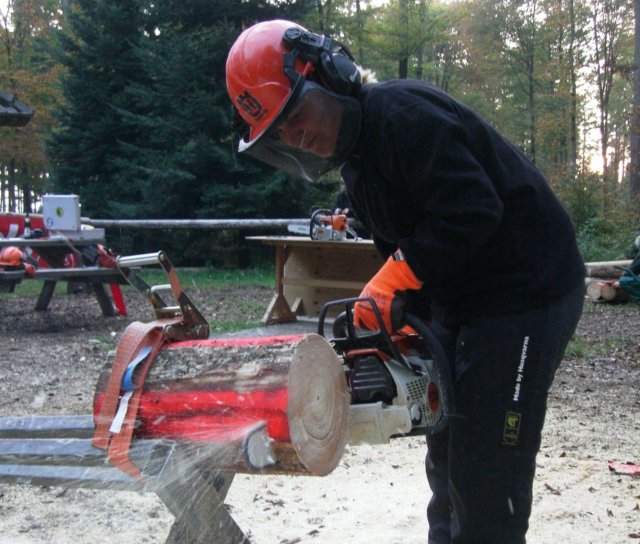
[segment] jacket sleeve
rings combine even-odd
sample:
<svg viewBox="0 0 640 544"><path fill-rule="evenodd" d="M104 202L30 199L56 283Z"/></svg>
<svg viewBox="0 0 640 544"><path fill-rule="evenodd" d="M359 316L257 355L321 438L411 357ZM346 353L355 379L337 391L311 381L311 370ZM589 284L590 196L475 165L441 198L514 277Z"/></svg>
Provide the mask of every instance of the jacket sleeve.
<svg viewBox="0 0 640 544"><path fill-rule="evenodd" d="M437 286L451 275L460 273L470 264L499 227L503 213L503 204L491 180L472 152L468 140L469 136L454 112L431 109L426 112L419 107L405 111L399 118L388 119L384 133L389 140L387 144L392 151L385 175L395 190L402 192L413 214L410 235L401 237L399 244L412 270L427 285Z"/></svg>

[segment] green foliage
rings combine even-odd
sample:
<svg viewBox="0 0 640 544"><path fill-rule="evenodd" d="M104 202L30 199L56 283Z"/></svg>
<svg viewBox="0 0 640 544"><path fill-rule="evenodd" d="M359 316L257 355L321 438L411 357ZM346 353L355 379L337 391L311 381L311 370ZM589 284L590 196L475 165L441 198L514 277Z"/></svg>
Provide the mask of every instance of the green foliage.
<svg viewBox="0 0 640 544"><path fill-rule="evenodd" d="M640 228L638 221L640 207L638 201L627 198L626 191L605 192L601 176L593 173L580 173L574 178L569 177L555 183L554 188L571 216L576 228L579 247L585 262L594 261L617 260L629 258L630 254L629 250Z"/></svg>
<svg viewBox="0 0 640 544"><path fill-rule="evenodd" d="M42 194L50 166L45 150L45 139L53 123L50 110L59 101L59 92L55 84L61 70L52 57L49 44L55 41L55 31L61 7L61 0L9 0L0 4L0 90L15 96L36 111L27 126L19 128L0 127L0 209L7 211L21 210L35 211L31 196Z"/></svg>
<svg viewBox="0 0 640 544"><path fill-rule="evenodd" d="M593 221L598 215L602 207L601 188L601 182L598 175L586 173L582 173L574 178L567 178L557 183L556 190L571 216L578 231L582 230L587 223Z"/></svg>
<svg viewBox="0 0 640 544"><path fill-rule="evenodd" d="M585 261L614 260L622 258L623 247L625 246L625 241L618 231L617 226L614 222L609 219L602 217L595 217L584 222L580 229L577 232L579 247Z"/></svg>
<svg viewBox="0 0 640 544"><path fill-rule="evenodd" d="M49 152L54 164L52 175L54 191L78 194L83 206L83 214L92 217L109 217L109 203L121 199L126 202L140 195L138 191L119 176L119 167L116 160L121 142L131 141L135 136L128 125L123 124L117 109L127 104L127 88L144 77L139 59L135 55L134 47L139 40L140 16L135 0L107 0L100 2L89 0L77 0L69 16L69 26L60 36L60 61L67 69L62 81L65 103L58 113L60 127L52 136Z"/></svg>
<svg viewBox="0 0 640 544"><path fill-rule="evenodd" d="M359 62L375 71L381 80L398 76L399 69L440 86L475 109L532 158L552 182L573 217L586 258L603 259L622 253L638 226L638 214L620 193L619 175L628 161L629 123L632 113L632 34L627 3L604 0L583 1L481 0L454 2L434 0L397 0L384 4L346 0L328 1L202 0L153 2L149 0L14 0L16 29L0 28L0 87L8 85L38 110L31 124L22 132L0 129L0 180L5 195L10 181L20 188L80 194L84 215L96 218L255 218L307 216L312 205L330 206L340 183L338 173L313 186L286 176L247 157L236 155L224 79L225 55L240 30L256 21L283 17L345 40ZM109 244L121 254L164 249L181 265L247 266L271 256L264 249L244 242L245 233L189 231L126 231L108 231ZM578 173L599 144L589 135L600 119L606 120L606 150L609 166L606 177ZM595 13L611 18L611 50L594 48L594 32L609 32L604 18L594 27ZM599 101L593 114L587 106L597 94L598 68L606 78L607 99ZM58 102L56 78L60 71L64 105L51 117ZM52 126L48 157L42 151L42 135ZM6 174L7 157L15 158L11 176ZM53 164L48 183L49 159ZM51 56L55 47L58 63Z"/></svg>
<svg viewBox="0 0 640 544"><path fill-rule="evenodd" d="M259 267L248 268L241 270L233 270L207 267L194 269L178 269L178 274L181 284L185 289L194 288L213 288L220 289L229 287L256 286L273 287L274 273L272 259L270 264ZM38 281L23 281L17 285L14 293L4 293L0 296L5 297L28 296L37 296L42 288L42 283ZM141 271L140 276L150 285L167 284L167 276L162 270L148 268ZM66 292L67 285L64 281L57 284L55 293L62 295ZM124 289L135 289L125 284Z"/></svg>
<svg viewBox="0 0 640 544"><path fill-rule="evenodd" d="M181 284L185 289L194 288L219 288L245 286L259 286L272 287L274 280L274 270L272 266L254 267L241 270L232 270L208 267L202 268L194 268L178 269L178 274ZM166 283L166 274L160 270L154 269L143 269L140 274L144 280L153 285Z"/></svg>
<svg viewBox="0 0 640 544"><path fill-rule="evenodd" d="M146 0L96 3L80 0L78 12L71 19L71 31L64 35L62 58L69 72L64 81L67 104L61 115L62 129L54 137L50 150L57 160L54 179L56 190L80 194L84 214L97 218L244 218L295 217L306 215L318 192L302 180L292 178L236 153L224 72L227 52L245 21L282 16L278 4L213 2L207 1L153 3ZM237 233L147 232L119 234L109 240L121 254L161 248L178 257L177 264L229 266L246 266L251 260ZM289 18L305 4L286 5Z"/></svg>

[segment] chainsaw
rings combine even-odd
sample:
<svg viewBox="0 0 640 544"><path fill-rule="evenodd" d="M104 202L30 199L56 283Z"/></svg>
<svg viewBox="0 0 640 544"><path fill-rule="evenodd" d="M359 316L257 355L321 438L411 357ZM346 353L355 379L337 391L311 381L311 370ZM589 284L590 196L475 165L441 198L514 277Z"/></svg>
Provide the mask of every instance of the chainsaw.
<svg viewBox="0 0 640 544"><path fill-rule="evenodd" d="M290 233L302 235L307 235L313 240L331 241L352 239L357 240L359 237L354 229L349 225L349 221L346 214L335 214L327 209L320 208L313 211L308 227L302 224L292 224L287 227Z"/></svg>
<svg viewBox="0 0 640 544"><path fill-rule="evenodd" d="M374 300L370 298L348 298L327 303L319 315L318 334L327 338L343 363L351 396L350 417L350 443L387 443L391 437L419 434L430 434L443 430L454 412L454 400L451 374L446 355L440 343L429 328L422 320L411 314L405 314L404 321L411 331L407 333L389 334L383 324L382 316ZM357 301L371 305L380 327L375 331L366 331L356 328L353 322L353 307ZM333 322L331 339L325 335L325 323L328 311L337 306L344 306L344 311L337 316Z"/></svg>

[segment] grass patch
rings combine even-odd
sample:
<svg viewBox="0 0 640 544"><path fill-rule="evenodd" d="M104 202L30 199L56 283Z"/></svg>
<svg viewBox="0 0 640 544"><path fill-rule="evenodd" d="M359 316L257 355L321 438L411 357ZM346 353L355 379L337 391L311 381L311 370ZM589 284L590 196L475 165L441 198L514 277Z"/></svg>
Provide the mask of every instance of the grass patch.
<svg viewBox="0 0 640 544"><path fill-rule="evenodd" d="M214 320L209 322L211 333L222 333L235 332L247 329L251 329L260 327L265 325L262 321L224 321Z"/></svg>
<svg viewBox="0 0 640 544"><path fill-rule="evenodd" d="M178 269L178 276L184 288L219 288L239 286L249 286L253 285L271 287L274 283L274 270L271 266L238 270L228 270L208 268L195 269L191 268L183 269ZM16 285L14 293L0 293L1 297L24 296L38 296L42 289L42 281L25 280ZM156 285L169 283L165 272L157 268L143 268L139 274L142 279L151 285ZM67 292L67 282L61 281L56 286L55 293L61 294ZM124 288L131 288L129 285Z"/></svg>
<svg viewBox="0 0 640 544"><path fill-rule="evenodd" d="M17 284L13 293L0 293L0 297L34 296L38 296L42 290L43 282L39 281L26 280ZM55 293L65 293L67 289L67 285L66 282L59 282L56 286Z"/></svg>
<svg viewBox="0 0 640 544"><path fill-rule="evenodd" d="M617 335L596 338L583 335L575 335L569 343L565 353L567 358L594 358L611 356L616 353L634 350L636 345L633 339L625 336Z"/></svg>
<svg viewBox="0 0 640 544"><path fill-rule="evenodd" d="M582 336L574 336L570 341L566 349L565 353L565 357L570 358L584 358L588 356L589 350L589 344L586 338Z"/></svg>
<svg viewBox="0 0 640 544"><path fill-rule="evenodd" d="M183 287L204 288L218 288L255 285L262 286L273 286L274 280L274 269L269 267L253 268L239 270L228 270L208 268L194 269L178 269L178 276ZM151 285L166 284L168 280L165 273L161 270L148 268L141 271L140 276Z"/></svg>

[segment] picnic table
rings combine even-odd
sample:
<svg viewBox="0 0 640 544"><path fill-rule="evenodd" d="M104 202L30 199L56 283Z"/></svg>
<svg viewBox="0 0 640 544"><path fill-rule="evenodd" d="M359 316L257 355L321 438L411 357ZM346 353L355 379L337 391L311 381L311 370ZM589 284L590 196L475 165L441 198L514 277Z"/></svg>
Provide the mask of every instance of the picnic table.
<svg viewBox="0 0 640 544"><path fill-rule="evenodd" d="M67 282L90 284L104 316L114 316L118 313L106 288L105 284L115 285L128 283L117 268L109 268L101 266L87 266L65 267L65 259L69 253L81 255L83 248L103 242L103 240L94 238L72 238L61 235L56 235L45 238L0 238L0 248L10 246L22 248L30 248L39 254L52 268L40 268L32 275L28 275L24 270L0 271L0 285L10 290L18 283L24 280L35 280L44 282L34 310L41 311L47 310L58 282L62 281Z"/></svg>

